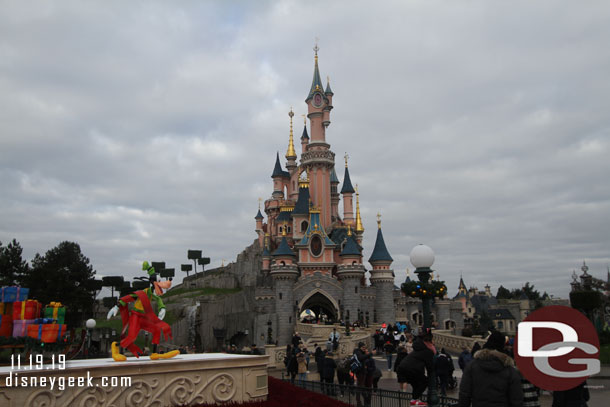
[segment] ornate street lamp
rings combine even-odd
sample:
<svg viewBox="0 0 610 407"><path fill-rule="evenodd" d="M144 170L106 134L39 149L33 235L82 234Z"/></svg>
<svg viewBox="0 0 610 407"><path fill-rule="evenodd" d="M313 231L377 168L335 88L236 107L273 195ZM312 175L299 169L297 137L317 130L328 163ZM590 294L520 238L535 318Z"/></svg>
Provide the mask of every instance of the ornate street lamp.
<svg viewBox="0 0 610 407"><path fill-rule="evenodd" d="M432 328L431 312L431 305L435 297L442 298L446 291L446 287L443 281L431 281L432 266L435 259L434 253L430 247L421 244L413 248L410 255L410 260L414 267L419 281L411 281L402 284L402 291L408 296L421 298L422 302L423 316L424 320L423 325L424 330L428 330ZM439 400L437 392L436 377L433 367L429 373L428 394L427 399L429 406L434 407L439 406Z"/></svg>

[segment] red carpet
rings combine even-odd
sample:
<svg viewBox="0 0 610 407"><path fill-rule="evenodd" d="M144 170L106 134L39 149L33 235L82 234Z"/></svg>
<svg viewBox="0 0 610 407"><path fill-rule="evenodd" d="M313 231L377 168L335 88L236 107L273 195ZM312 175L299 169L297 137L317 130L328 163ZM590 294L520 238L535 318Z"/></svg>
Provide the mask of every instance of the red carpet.
<svg viewBox="0 0 610 407"><path fill-rule="evenodd" d="M349 407L349 405L336 400L321 394L302 389L291 384L272 377L268 377L268 383L269 393L267 401L243 403L244 404L230 403L221 404L224 406L262 407L333 407L337 406L342 407ZM212 406L215 404L202 404L195 407L205 407Z"/></svg>

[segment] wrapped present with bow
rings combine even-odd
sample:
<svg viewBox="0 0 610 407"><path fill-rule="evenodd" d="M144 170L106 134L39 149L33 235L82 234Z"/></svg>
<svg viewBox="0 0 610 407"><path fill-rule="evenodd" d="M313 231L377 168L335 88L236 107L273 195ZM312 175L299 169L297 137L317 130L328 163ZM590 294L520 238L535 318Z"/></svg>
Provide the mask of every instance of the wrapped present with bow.
<svg viewBox="0 0 610 407"><path fill-rule="evenodd" d="M27 299L29 292L29 288L24 288L17 286L9 286L7 287L2 287L0 290L0 302L5 303L11 303L17 301L23 301Z"/></svg>
<svg viewBox="0 0 610 407"><path fill-rule="evenodd" d="M44 308L44 318L51 318L55 320L59 324L63 324L65 320L65 314L66 310L64 306L59 302L51 302Z"/></svg>
<svg viewBox="0 0 610 407"><path fill-rule="evenodd" d="M6 337L10 337L12 334L13 324L12 315L1 315L0 318L0 336Z"/></svg>
<svg viewBox="0 0 610 407"><path fill-rule="evenodd" d="M34 324L50 324L57 323L55 322L57 321L52 318L38 318L34 320Z"/></svg>
<svg viewBox="0 0 610 407"><path fill-rule="evenodd" d="M27 336L27 327L32 324L33 324L35 320L31 319L21 319L19 320L15 320L13 321L13 325L12 336L15 337L22 337Z"/></svg>
<svg viewBox="0 0 610 407"><path fill-rule="evenodd" d="M13 321L18 320L31 320L35 319L39 317L41 312L42 304L36 300L26 300L24 301L17 301L13 303L13 311L12 313Z"/></svg>
<svg viewBox="0 0 610 407"><path fill-rule="evenodd" d="M66 331L66 325L62 324L32 324L27 327L27 336L33 338L37 339L44 343L55 343L61 340Z"/></svg>

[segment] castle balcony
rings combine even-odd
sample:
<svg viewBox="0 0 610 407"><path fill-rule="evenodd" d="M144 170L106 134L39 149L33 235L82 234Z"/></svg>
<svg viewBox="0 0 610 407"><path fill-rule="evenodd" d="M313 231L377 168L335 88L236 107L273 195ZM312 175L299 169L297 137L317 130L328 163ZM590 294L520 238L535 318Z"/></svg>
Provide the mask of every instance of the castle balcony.
<svg viewBox="0 0 610 407"><path fill-rule="evenodd" d="M343 265L337 265L337 275L340 279L347 278L361 278L364 274L366 270L362 264L347 264Z"/></svg>
<svg viewBox="0 0 610 407"><path fill-rule="evenodd" d="M323 163L328 165L330 167L334 166L335 158L335 153L329 150L309 150L301 155L301 164L307 166L307 165Z"/></svg>

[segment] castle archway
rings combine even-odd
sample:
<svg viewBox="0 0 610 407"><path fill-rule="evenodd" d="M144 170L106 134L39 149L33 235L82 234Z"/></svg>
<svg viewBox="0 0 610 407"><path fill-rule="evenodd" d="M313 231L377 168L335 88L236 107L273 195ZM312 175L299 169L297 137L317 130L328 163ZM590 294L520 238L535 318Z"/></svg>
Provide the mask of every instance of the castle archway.
<svg viewBox="0 0 610 407"><path fill-rule="evenodd" d="M334 322L338 320L338 304L334 299L322 290L319 289L312 292L304 298L299 304L299 314L306 309L312 310L316 315L316 319L319 320L324 319L330 322Z"/></svg>

